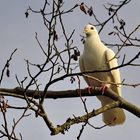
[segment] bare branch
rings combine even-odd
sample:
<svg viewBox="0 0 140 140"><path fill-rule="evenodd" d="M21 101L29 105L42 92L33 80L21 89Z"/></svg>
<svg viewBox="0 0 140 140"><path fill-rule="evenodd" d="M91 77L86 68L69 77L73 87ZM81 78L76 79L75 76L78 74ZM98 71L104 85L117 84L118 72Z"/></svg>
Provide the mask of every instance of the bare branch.
<svg viewBox="0 0 140 140"><path fill-rule="evenodd" d="M7 69L9 71L7 74L8 78L10 75L8 74L10 72L9 69L10 61L11 61L14 54L17 50L16 48L11 54L9 59L7 61L1 73L0 80L0 85L1 85L4 74L5 70Z"/></svg>
<svg viewBox="0 0 140 140"><path fill-rule="evenodd" d="M135 111L134 111L136 116L140 117L140 109L129 103L115 93L110 89L107 89L104 94L104 96L107 96L111 98L116 101L120 101L121 103L121 105L118 105L126 109L131 112L133 112L133 108ZM50 99L65 98L80 97L80 95L78 93L79 88L78 90L74 90L60 91L47 91L46 97L45 98L47 99L52 98ZM25 90L21 88L16 88L14 89L0 89L0 94L4 96L11 96L24 99L24 92ZM88 89L80 89L80 92L81 96L97 96L102 95L100 88L101 87L94 87L91 91L92 94L89 94L87 90ZM37 91L37 92L34 90L30 90L26 91L26 96L29 97L27 96L31 97L31 96L37 99L41 97L43 92L44 91ZM127 107L128 104L128 109Z"/></svg>

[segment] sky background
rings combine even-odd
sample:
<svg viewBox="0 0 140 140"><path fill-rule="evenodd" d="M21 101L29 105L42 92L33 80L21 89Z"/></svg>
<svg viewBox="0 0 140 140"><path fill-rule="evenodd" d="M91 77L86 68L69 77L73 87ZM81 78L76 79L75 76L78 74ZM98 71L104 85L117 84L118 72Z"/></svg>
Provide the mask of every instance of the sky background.
<svg viewBox="0 0 140 140"><path fill-rule="evenodd" d="M45 46L47 41L47 34L44 28L42 20L40 16L35 14L30 14L28 19L26 19L24 14L29 5L34 9L38 10L42 7L44 0L39 1L37 0L1 0L0 3L0 71L1 71L12 51L16 48L18 49L13 58L13 60L10 65L10 79L5 76L1 87L9 88L13 88L18 85L15 78L15 73L19 78L21 80L27 76L27 72L26 65L24 59L28 59L34 63L39 63L43 62L44 58L40 49L35 39L35 32L37 32L40 40ZM81 140L89 139L100 140L107 140L111 139L116 140L121 139L119 140L126 139L130 140L132 139L139 140L140 134L140 122L139 118L138 118L126 111L125 110L127 119L123 125L114 127L106 127L100 130L96 130L88 126L85 130L81 137ZM79 129L81 128L81 125L75 125L70 128L68 133L67 131L65 135L60 134L55 136L50 136L50 132L47 127L43 121L40 117L36 118L34 112L28 111L33 114L27 118L24 118L19 124L16 130L17 133L21 131L24 140L69 140L75 140L79 133ZM85 113L83 106L79 98L75 99L67 99L47 100L45 103L46 109L50 117L55 124L62 124L68 117L72 117L74 113L77 116ZM64 16L64 22L66 27L67 33L71 33L73 29L77 29L74 35L74 43L79 49L82 53L83 48L83 44L81 42L80 34L83 34L83 30L84 26L90 22L94 24L93 17L87 16L78 9L74 13ZM129 34L140 22L140 16L139 18L140 8L139 10L140 1L134 0L127 5L122 8L119 12L120 17L126 21L126 30ZM116 4L118 3L118 0L111 0L113 1L105 0L87 0L84 4L92 5L94 10L98 17L101 21L105 20L108 16L108 12L104 8L103 4L107 4L109 2ZM136 67L125 67L120 70L122 79L125 79L125 83L136 83L140 82L140 73L139 75L140 68ZM135 88L129 87L123 87L122 90L123 96L125 99L138 106L140 106L140 87ZM63 90L74 89L78 88L78 83L70 84L69 79L50 86L50 90ZM114 25L110 22L104 29L100 35L102 40L109 43L113 43L117 42L117 39L112 37L107 34L112 31ZM121 58L117 61L121 62L124 54L126 54L126 61L132 58L140 49L128 47L123 49L121 53ZM21 112L16 110L9 110L7 114L8 123L11 127L13 118L18 119ZM90 98L87 98L87 104L89 111L100 106L99 101L94 97ZM90 120L90 122L95 126L102 126L103 124L101 119L101 115L100 115ZM69 8L73 6L77 3L83 2L79 0L73 1L75 0L65 1L64 10ZM7 98L10 104L21 104L25 105L25 102L19 99ZM42 89L45 84L44 82L47 81L47 77L41 76L39 79L42 84ZM87 86L83 79L81 77L82 83L81 81L82 88ZM140 30L133 35L140 38ZM65 43L59 43L57 47L62 47ZM4 123L0 114L0 124ZM114 52L117 48L113 48ZM139 62L140 60L135 61Z"/></svg>

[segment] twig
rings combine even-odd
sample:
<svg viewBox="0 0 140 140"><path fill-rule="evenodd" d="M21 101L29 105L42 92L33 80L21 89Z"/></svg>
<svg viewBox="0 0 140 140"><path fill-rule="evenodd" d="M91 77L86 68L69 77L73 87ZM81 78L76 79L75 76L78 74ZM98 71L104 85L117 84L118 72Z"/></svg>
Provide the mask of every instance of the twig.
<svg viewBox="0 0 140 140"><path fill-rule="evenodd" d="M9 68L10 62L11 61L14 54L17 50L16 48L11 54L9 59L7 61L3 69L2 70L0 78L0 85L1 85L4 74L4 73L7 67L8 68Z"/></svg>

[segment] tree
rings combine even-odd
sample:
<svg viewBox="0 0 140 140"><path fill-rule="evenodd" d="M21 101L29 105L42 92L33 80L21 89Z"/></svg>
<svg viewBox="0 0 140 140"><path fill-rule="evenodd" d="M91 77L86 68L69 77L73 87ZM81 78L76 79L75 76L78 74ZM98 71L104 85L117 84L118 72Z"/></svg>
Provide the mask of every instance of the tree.
<svg viewBox="0 0 140 140"><path fill-rule="evenodd" d="M24 118L30 116L27 110L32 110L37 118L40 117L42 118L49 129L52 135L56 135L60 133L65 134L65 131L68 131L72 124L77 124L82 123L81 128L77 137L78 140L83 133L86 125L88 125L96 129L100 129L108 125L103 125L99 127L95 127L89 120L94 117L98 115L111 108L120 107L125 109L140 118L140 109L136 106L130 103L124 99L115 95L111 89L107 89L104 95L111 98L116 101L113 103L98 109L93 109L89 111L86 99L82 96L97 96L101 95L100 89L96 87L93 90L93 94L89 94L85 88L81 86L82 80L81 76L85 75L90 72L93 73L98 71L86 71L82 73L78 71L78 58L80 54L79 46L77 46L77 37L80 41L81 38L81 46L84 41L84 36L80 35L78 38L76 35L76 27L68 32L69 25L66 24L66 16L70 17L73 13L75 16L77 11L88 19L92 19L94 25L98 27L100 35L104 35L105 31L108 33L108 37L115 39L118 43L114 42L109 43L103 40L103 41L107 46L115 48L116 52L116 57L118 57L120 64L118 68L123 68L132 67L136 70L140 67L139 60L140 51L138 50L140 46L139 44L140 40L137 36L133 35L139 31L140 24L137 25L132 29L128 32L127 29L127 22L121 18L120 10L132 2L131 0L125 0L121 1L116 4L108 3L104 5L104 7L108 14L107 18L101 19L97 16L99 16L94 9L94 4L87 4L86 1L80 3L74 2L73 5L68 8L65 8L66 1L60 0L49 1L45 0L42 7L39 8L39 10L32 8L30 5L25 12L25 17L29 20L33 14L39 16L43 23L43 28L46 32L45 45L42 41L38 32L35 33L35 39L42 53L41 54L44 58L42 62L38 63L35 63L25 58L27 72L27 76L21 80L17 74L15 77L19 87L13 89L3 88L0 89L1 97L1 114L3 119L3 123L1 131L1 138L6 137L10 140L11 139L23 139L21 133L19 137L16 133L16 128L19 122ZM83 107L85 112L81 115L67 118L65 122L59 125L55 124L49 116L49 114L45 106L45 100L49 98L55 99L58 98L69 98L71 97L76 97L80 98ZM2 85L5 75L10 78L11 74L11 69L12 61L16 55L19 49L15 49L7 60L3 68L1 73L0 84ZM50 87L54 84L59 84L59 82L66 79L69 86L74 83L78 87L72 90L70 90L68 86L66 91L49 91ZM17 120L13 118L13 126L11 130L9 129L7 117L6 117L9 110L10 109L22 110L21 117ZM13 105L8 101L6 96L10 96L14 97L16 103L18 97L26 102L25 106L17 105ZM135 55L128 59L128 55L126 53L122 53L126 47L131 47L136 50ZM133 83L133 84L125 82L125 79L122 79L121 85L128 87L132 87L139 88L140 84L139 82ZM41 86L40 79L41 75L48 78L43 82L43 86ZM107 30L109 26L113 26L109 31ZM106 72L105 70L99 72Z"/></svg>

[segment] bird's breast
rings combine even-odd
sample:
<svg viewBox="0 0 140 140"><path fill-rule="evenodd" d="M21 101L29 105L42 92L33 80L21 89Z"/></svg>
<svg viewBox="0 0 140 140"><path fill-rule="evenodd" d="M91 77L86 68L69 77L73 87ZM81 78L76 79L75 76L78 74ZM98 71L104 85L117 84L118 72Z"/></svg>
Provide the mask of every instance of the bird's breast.
<svg viewBox="0 0 140 140"><path fill-rule="evenodd" d="M106 52L99 49L88 49L90 50L85 50L83 54L83 57L84 61L83 59L86 69L89 70L102 70L106 69L106 61L104 52Z"/></svg>

